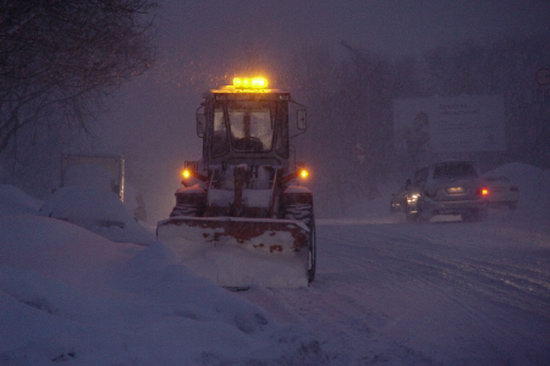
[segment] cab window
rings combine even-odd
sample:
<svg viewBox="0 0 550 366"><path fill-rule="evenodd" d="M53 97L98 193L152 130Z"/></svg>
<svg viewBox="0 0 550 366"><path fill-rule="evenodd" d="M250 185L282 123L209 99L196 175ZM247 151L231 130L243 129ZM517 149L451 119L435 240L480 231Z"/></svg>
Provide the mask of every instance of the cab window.
<svg viewBox="0 0 550 366"><path fill-rule="evenodd" d="M284 103L277 103L277 113L276 118L278 122L277 124L278 128L276 139L275 148L277 153L282 156L286 158L288 157L289 143L288 125L287 106L286 102Z"/></svg>
<svg viewBox="0 0 550 366"><path fill-rule="evenodd" d="M213 135L212 148L212 152L215 156L224 154L228 152L229 148L229 144L226 125L224 121L224 115L222 107L217 107L214 111Z"/></svg>
<svg viewBox="0 0 550 366"><path fill-rule="evenodd" d="M229 121L233 148L238 151L261 152L271 151L272 147L274 134L273 126L274 127L272 112L269 103L245 102L238 102L230 103L228 107Z"/></svg>

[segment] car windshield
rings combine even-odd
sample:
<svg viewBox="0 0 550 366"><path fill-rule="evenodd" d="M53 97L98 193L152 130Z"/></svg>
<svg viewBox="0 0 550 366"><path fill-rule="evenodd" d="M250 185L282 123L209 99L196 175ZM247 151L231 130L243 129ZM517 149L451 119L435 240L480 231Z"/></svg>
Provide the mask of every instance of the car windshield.
<svg viewBox="0 0 550 366"><path fill-rule="evenodd" d="M435 165L433 176L434 179L464 178L471 177L477 177L477 174L472 164L470 163L441 163Z"/></svg>

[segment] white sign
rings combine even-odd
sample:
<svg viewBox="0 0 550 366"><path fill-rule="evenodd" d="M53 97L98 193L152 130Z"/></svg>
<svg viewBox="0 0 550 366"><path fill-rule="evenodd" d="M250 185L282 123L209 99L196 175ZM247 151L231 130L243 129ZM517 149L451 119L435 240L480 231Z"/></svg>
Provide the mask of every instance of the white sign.
<svg viewBox="0 0 550 366"><path fill-rule="evenodd" d="M504 104L502 96L460 96L458 97L435 97L394 100L394 139L397 151L403 153L436 152L466 152L489 151L501 151L506 149Z"/></svg>

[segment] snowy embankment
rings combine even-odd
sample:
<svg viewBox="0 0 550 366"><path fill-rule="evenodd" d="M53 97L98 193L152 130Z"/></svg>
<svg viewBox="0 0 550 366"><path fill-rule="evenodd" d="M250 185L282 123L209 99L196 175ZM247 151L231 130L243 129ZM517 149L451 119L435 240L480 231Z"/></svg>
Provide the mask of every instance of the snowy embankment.
<svg viewBox="0 0 550 366"><path fill-rule="evenodd" d="M129 213L125 206L114 193L95 188L81 187L64 187L55 190L50 198L40 207L39 212L42 215L59 219L70 222L96 233L110 240L118 242L130 242L139 244L148 245L156 242L154 235L141 226Z"/></svg>
<svg viewBox="0 0 550 366"><path fill-rule="evenodd" d="M300 329L275 323L263 310L231 293L191 274L175 260L175 256L159 242L148 246L111 241L72 223L38 214L39 203L13 187L0 185L0 324L0 365L46 365L65 361L71 365L225 365L254 363L263 364L321 364L323 357L317 344Z"/></svg>

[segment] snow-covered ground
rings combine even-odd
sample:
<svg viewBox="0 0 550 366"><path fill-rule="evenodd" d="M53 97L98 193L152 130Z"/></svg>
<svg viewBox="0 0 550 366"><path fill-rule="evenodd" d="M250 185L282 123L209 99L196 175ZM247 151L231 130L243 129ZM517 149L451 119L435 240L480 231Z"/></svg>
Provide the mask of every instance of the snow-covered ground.
<svg viewBox="0 0 550 366"><path fill-rule="evenodd" d="M318 343L303 330L291 324L277 323L269 313L232 293L194 275L176 261L176 256L159 242L147 246L112 241L65 220L47 217L38 211L40 204L12 186L0 186L0 221L0 365L49 365L61 362L70 365L187 365L300 364L315 365L324 358ZM84 217L73 206L70 217ZM61 202L57 205L43 204L48 207L65 207ZM119 220L128 221L119 211ZM98 202L99 206L110 207L104 202ZM86 226L88 221L77 222Z"/></svg>
<svg viewBox="0 0 550 366"><path fill-rule="evenodd" d="M450 223L413 226L408 224L353 223L345 226L332 224L318 226L319 247L318 276L314 286L301 291L278 289L255 289L241 295L260 304L285 319L292 319L309 327L319 340L324 349L333 354L333 365L365 365L369 364L416 365L444 364L449 365L548 365L550 361L550 231L548 227L528 230L515 226L503 216L508 225L497 222L473 224Z"/></svg>
<svg viewBox="0 0 550 366"><path fill-rule="evenodd" d="M389 215L389 196L366 204L359 217L351 219L318 219L318 275L310 288L290 289L253 288L239 293L228 292L194 276L176 261L174 254L159 242L148 246L112 241L75 224L38 214L39 203L12 187L0 185L0 365L49 365L60 361L70 365L493 365L550 365L550 174L532 167L513 163L498 169L521 187L518 210L492 210L487 221L476 223L457 222L408 224L398 215Z"/></svg>
<svg viewBox="0 0 550 366"><path fill-rule="evenodd" d="M136 219L131 215L127 207L119 199L117 195L111 192L96 188L72 186L59 188L53 192L50 198L43 203L38 212L42 215L59 219L76 224L111 240L118 242L129 242L146 245L150 245L156 241L154 234L150 232L138 223Z"/></svg>

